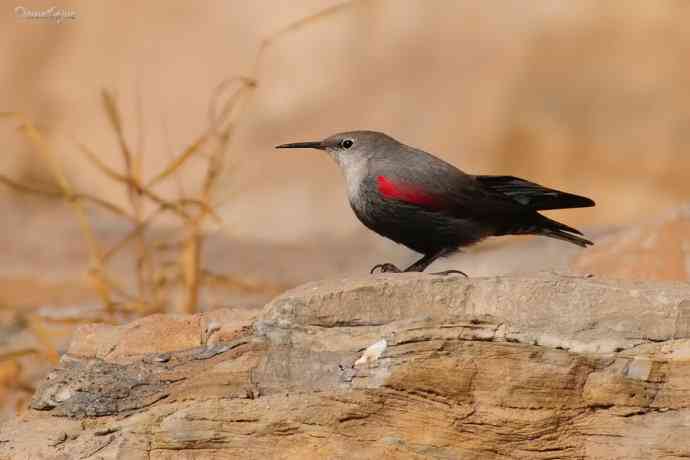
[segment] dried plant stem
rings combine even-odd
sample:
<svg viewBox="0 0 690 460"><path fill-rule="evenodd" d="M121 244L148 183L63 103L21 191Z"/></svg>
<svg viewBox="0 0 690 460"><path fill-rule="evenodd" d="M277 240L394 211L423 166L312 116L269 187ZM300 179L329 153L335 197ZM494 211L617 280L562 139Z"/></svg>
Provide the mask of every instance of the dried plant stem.
<svg viewBox="0 0 690 460"><path fill-rule="evenodd" d="M201 281L201 255L202 237L197 223L189 223L187 229L188 233L186 237L182 253L182 258L181 262L183 270L183 275L185 290L185 301L183 309L185 313L191 313L196 312L198 305Z"/></svg>
<svg viewBox="0 0 690 460"><path fill-rule="evenodd" d="M142 313L161 310L169 296L169 282L182 280L185 292L181 309L187 312L198 311L201 290L209 275L201 268L204 239L204 224L209 217L220 223L220 219L214 209L213 193L225 168L226 152L232 139L239 115L249 99L255 92L261 71L261 64L270 46L284 36L323 18L334 15L360 0L352 0L331 7L287 25L262 41L259 46L251 74L226 80L215 89L208 108L209 120L208 128L177 156L172 156L168 164L146 181L143 176L144 141L142 100L139 96L136 104L138 136L135 152L128 144L121 112L114 93L102 91L102 103L110 125L114 132L124 167L121 172L103 162L98 156L84 145L80 145L80 149L97 170L126 189L128 205L124 207L88 194L77 193L67 179L55 155L32 123L20 114L0 113L0 117L14 117L19 119L22 131L47 164L60 190L45 190L30 184L22 184L0 174L0 183L22 192L54 197L62 197L74 211L88 247L90 257L88 277L110 316L117 309ZM165 211L172 213L181 222L182 242L178 245L161 245L179 251L174 273L161 257L155 243L149 240L149 227ZM132 224L131 230L111 248L104 250L97 239L83 204L89 203L125 219ZM136 292L130 292L107 271L107 263L126 247L134 247L136 262ZM182 191L179 173L193 158L203 158L206 162L206 171L197 193L188 195ZM153 188L173 177L178 181L179 198L170 199L161 196ZM233 285L242 289L254 289L245 283L238 282ZM155 204L155 210L146 214L150 204ZM226 280L225 285L234 284Z"/></svg>
<svg viewBox="0 0 690 460"><path fill-rule="evenodd" d="M134 216L135 225L140 226L143 221L143 206L142 197L146 188L142 187L141 168L141 163L143 159L143 152L139 151L134 158L127 143L120 111L114 95L104 90L102 96L105 109L112 127L116 134L122 156L124 161L126 173L124 177L127 187L128 197ZM137 289L142 299L147 302L152 301L152 293L149 288L152 284L153 274L152 255L148 248L144 232L136 232L134 238L137 250Z"/></svg>
<svg viewBox="0 0 690 460"><path fill-rule="evenodd" d="M102 255L103 251L96 238L86 212L82 205L81 201L64 174L54 154L39 132L29 120L22 115L18 115L21 123L21 130L36 148L42 157L47 163L68 204L73 208L79 222L80 228L89 248L90 258L89 271L92 281L96 281L94 286L107 310L112 310L113 303L111 290L107 283L97 282L100 277L105 271Z"/></svg>
<svg viewBox="0 0 690 460"><path fill-rule="evenodd" d="M27 184L23 184L15 181L8 177L0 174L0 182L13 189L19 192L54 198L59 198L64 199L65 197L63 192L55 190L48 190L34 187ZM134 221L134 217L130 215L127 211L118 206L97 197L81 193L74 193L71 197L75 200L87 201L104 209L118 216L123 217L130 221Z"/></svg>
<svg viewBox="0 0 690 460"><path fill-rule="evenodd" d="M343 10L352 6L356 0L349 0L324 9L312 15L300 19L289 24L261 41L258 51L256 55L252 75L254 80L259 78L262 60L266 50L275 42L286 35L300 29L305 26L314 22L336 14Z"/></svg>

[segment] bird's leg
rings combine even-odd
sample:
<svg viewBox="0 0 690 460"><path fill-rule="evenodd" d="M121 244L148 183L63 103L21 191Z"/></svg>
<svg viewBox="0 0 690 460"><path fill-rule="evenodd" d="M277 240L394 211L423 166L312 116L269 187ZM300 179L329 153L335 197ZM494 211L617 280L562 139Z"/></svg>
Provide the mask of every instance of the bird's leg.
<svg viewBox="0 0 690 460"><path fill-rule="evenodd" d="M442 250L435 253L428 254L423 257L419 260L406 269L405 272L420 272L424 271L427 267L437 259L448 253L446 250ZM445 271L432 273L430 274L444 276L452 274L460 274L466 277L468 275L459 270L447 270Z"/></svg>
<svg viewBox="0 0 690 460"><path fill-rule="evenodd" d="M446 249L433 253L427 254L404 270L401 270L394 265L389 263L379 264L374 266L369 273L374 274L377 269L382 273L420 272L422 272L432 263L437 259L448 253ZM468 276L464 272L457 270L447 270L441 272L431 273L434 275L438 275L443 276L453 274L460 274L466 277Z"/></svg>
<svg viewBox="0 0 690 460"><path fill-rule="evenodd" d="M431 254L426 255L416 262L404 270L400 270L399 268L394 265L389 263L379 264L373 267L370 272L372 275L378 269L380 269L380 273L391 273L414 272L421 272L430 264L437 258L441 256L443 252Z"/></svg>
<svg viewBox="0 0 690 460"><path fill-rule="evenodd" d="M407 272L422 272L433 262L439 257L443 254L443 250L439 252L425 255L420 259L408 267L403 271Z"/></svg>

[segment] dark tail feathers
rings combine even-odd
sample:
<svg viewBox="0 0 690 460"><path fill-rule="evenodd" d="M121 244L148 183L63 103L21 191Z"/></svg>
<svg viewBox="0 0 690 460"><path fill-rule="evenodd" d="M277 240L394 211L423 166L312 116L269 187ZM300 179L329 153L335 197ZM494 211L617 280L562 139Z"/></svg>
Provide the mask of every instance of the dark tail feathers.
<svg viewBox="0 0 690 460"><path fill-rule="evenodd" d="M543 218L538 229L535 233L541 235L569 242L584 248L594 244L593 242L579 235L583 234L578 230L556 221L548 218L539 214L541 218Z"/></svg>

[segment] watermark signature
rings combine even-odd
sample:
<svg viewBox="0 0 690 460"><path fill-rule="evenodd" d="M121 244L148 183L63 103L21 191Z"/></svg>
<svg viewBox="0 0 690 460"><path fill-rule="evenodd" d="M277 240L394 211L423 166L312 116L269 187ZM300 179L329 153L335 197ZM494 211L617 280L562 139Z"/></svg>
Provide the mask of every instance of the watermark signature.
<svg viewBox="0 0 690 460"><path fill-rule="evenodd" d="M36 10L21 6L17 6L14 10L14 14L18 19L27 20L43 20L52 21L59 24L67 20L75 20L77 17L76 11L66 8L59 8L54 6L43 10Z"/></svg>

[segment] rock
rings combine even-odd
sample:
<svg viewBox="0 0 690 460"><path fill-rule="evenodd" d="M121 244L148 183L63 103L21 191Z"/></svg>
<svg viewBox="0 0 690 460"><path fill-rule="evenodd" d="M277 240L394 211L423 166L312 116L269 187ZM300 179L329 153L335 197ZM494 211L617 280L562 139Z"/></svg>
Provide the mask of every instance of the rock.
<svg viewBox="0 0 690 460"><path fill-rule="evenodd" d="M128 363L147 354L165 353L203 346L206 340L213 342L231 340L242 334L243 329L250 327L257 312L252 309L235 309L221 309L195 315L157 314L133 321L124 325L116 326L101 324L92 324L80 326L75 333L68 350L68 355L79 358L91 358L106 359L110 362L121 363Z"/></svg>
<svg viewBox="0 0 690 460"><path fill-rule="evenodd" d="M589 273L612 278L636 280L675 280L690 281L690 205L671 212L662 219L649 224L630 227L597 241L596 245L581 253L573 263L574 270L581 273Z"/></svg>
<svg viewBox="0 0 690 460"><path fill-rule="evenodd" d="M159 316L118 327L99 326L99 333L83 328L58 366L35 392L31 411L4 426L0 434L0 458L384 458L680 458L690 456L690 287L686 283L613 281L551 274L490 278L436 277L417 273L321 281L301 286L270 302L251 327L240 327L227 311L208 322L197 317ZM202 321L224 334L220 341L190 339L202 331ZM174 327L181 335L179 342L161 337Z"/></svg>
<svg viewBox="0 0 690 460"><path fill-rule="evenodd" d="M147 362L138 362L127 365L120 365L100 360L89 360L73 361L66 358L57 369L50 374L39 388L31 404L32 408L38 410L53 410L53 414L77 418L124 414L147 406L166 397L165 384Z"/></svg>

